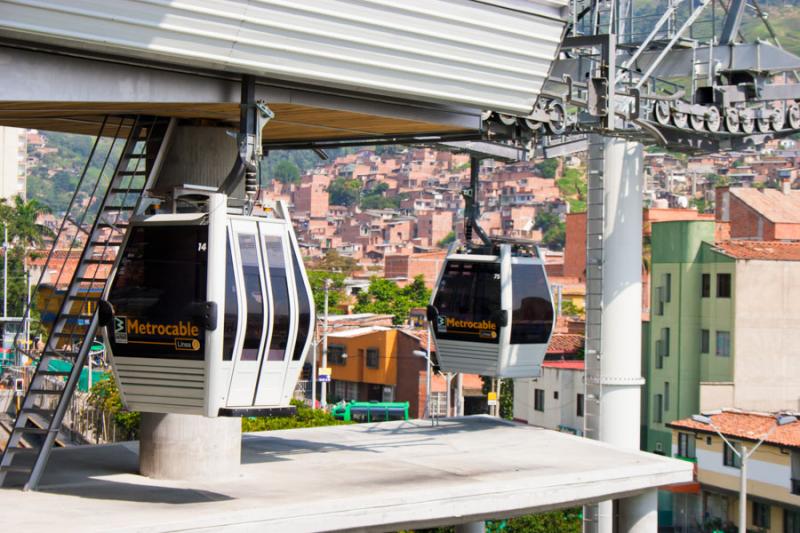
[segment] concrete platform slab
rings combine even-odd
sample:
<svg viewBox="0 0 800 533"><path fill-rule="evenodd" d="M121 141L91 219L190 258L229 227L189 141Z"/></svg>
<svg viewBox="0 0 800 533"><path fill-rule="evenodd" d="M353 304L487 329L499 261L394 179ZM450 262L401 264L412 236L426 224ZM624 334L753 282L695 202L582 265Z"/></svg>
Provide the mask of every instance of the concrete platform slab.
<svg viewBox="0 0 800 533"><path fill-rule="evenodd" d="M134 443L55 450L39 491L26 493L13 489L0 489L0 506L7 531L175 531L388 531L404 528L450 524L543 511L632 495L660 485L691 481L691 464L646 453L616 450L608 445L565 434L482 416L443 420L438 427L419 421L325 427L248 434L243 437L242 466L239 475L205 481L175 482L149 479L136 474L138 446Z"/></svg>

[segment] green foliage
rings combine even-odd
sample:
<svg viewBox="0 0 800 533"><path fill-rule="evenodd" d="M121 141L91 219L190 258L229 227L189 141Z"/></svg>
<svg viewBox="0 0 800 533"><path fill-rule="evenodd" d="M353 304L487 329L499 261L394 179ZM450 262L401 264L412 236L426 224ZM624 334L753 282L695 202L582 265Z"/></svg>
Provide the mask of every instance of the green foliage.
<svg viewBox="0 0 800 533"><path fill-rule="evenodd" d="M689 203L696 208L699 213L704 213L708 211L711 207L709 202L707 202L705 198L693 198Z"/></svg>
<svg viewBox="0 0 800 533"><path fill-rule="evenodd" d="M292 400L290 404L295 406L297 410L295 416L285 417L246 417L242 418L242 432L248 432L265 431L289 429L315 427L347 424L351 423L338 420L324 410L317 409L313 409L300 400Z"/></svg>
<svg viewBox="0 0 800 533"><path fill-rule="evenodd" d="M513 418L513 407L514 385L513 379L502 379L499 403L500 409L500 417L505 419L512 420ZM482 393L485 395L492 391L492 377L481 376L482 382Z"/></svg>
<svg viewBox="0 0 800 533"><path fill-rule="evenodd" d="M26 201L19 197L14 197L10 204L5 202L0 203L0 224L8 227L8 235L10 246L8 252L8 309L12 316L23 316L27 300L27 284L26 265L29 259L35 255L35 249L41 247L46 236L52 236L52 230L36 222L40 214L49 212L48 207L34 199ZM32 319L38 319L38 314L34 309L32 313ZM36 280L30 282L35 284Z"/></svg>
<svg viewBox="0 0 800 533"><path fill-rule="evenodd" d="M583 310L576 305L572 300L563 300L561 305L561 309L562 315L567 316L579 317L583 315Z"/></svg>
<svg viewBox="0 0 800 533"><path fill-rule="evenodd" d="M38 201L47 206L55 213L60 214L66 212L92 148L95 141L94 136L47 132L44 135L48 147L57 148L55 152L43 154L40 160L29 168L27 187L29 197ZM108 152L111 143L110 139L103 139L90 163L87 173L89 178L97 178L105 161L104 155ZM115 158L110 158L108 164L113 166ZM33 152L34 148L30 146L29 153Z"/></svg>
<svg viewBox="0 0 800 533"><path fill-rule="evenodd" d="M586 211L587 183L584 174L580 169L569 168L564 171L564 176L556 181L562 197L566 198L570 205L570 212L576 213Z"/></svg>
<svg viewBox="0 0 800 533"><path fill-rule="evenodd" d="M557 159L546 159L535 166L542 174L542 176L549 179L553 179L556 177L559 163Z"/></svg>
<svg viewBox="0 0 800 533"><path fill-rule="evenodd" d="M343 178L336 178L330 184L328 188L329 198L330 205L336 205L348 207L352 206L358 203L360 198L362 185L359 180Z"/></svg>
<svg viewBox="0 0 800 533"><path fill-rule="evenodd" d="M729 179L727 176L723 176L714 173L710 173L705 175L705 180L713 186L711 187L716 187L725 186L729 185ZM736 166L735 162L733 166Z"/></svg>
<svg viewBox="0 0 800 533"><path fill-rule="evenodd" d="M437 246L441 248L447 248L450 244L454 242L456 238L456 235L454 231L450 231L448 234L437 243Z"/></svg>
<svg viewBox="0 0 800 533"><path fill-rule="evenodd" d="M318 314L324 312L325 279L331 279L333 282L328 292L329 308L329 314L341 314L338 305L343 302L345 297L344 288L344 282L346 275L342 273L332 272L325 270L308 270L307 272L311 288L315 303L315 307Z"/></svg>
<svg viewBox="0 0 800 533"><path fill-rule="evenodd" d="M393 323L397 325L405 323L408 319L411 308L427 306L432 292L425 285L423 275L416 276L413 282L406 286L401 288L393 281L377 277L372 278L367 292L360 293L357 297L357 302L354 309L356 313L367 313L388 314L393 316Z"/></svg>
<svg viewBox="0 0 800 533"><path fill-rule="evenodd" d="M561 222L557 214L549 212L541 211L537 213L533 227L542 231L543 235L542 243L552 249L563 249L566 238L566 233L565 224Z"/></svg>
<svg viewBox="0 0 800 533"><path fill-rule="evenodd" d="M279 181L283 183L300 183L300 170L297 165L288 159L282 159L275 165L273 176Z"/></svg>
<svg viewBox="0 0 800 533"><path fill-rule="evenodd" d="M548 229L544 234L542 239L542 243L549 248L555 250L559 250L564 249L566 238L565 224L560 222L559 224Z"/></svg>
<svg viewBox="0 0 800 533"><path fill-rule="evenodd" d="M582 529L581 508L574 508L565 510L523 516L511 519L506 522L506 526L502 531L505 533L580 533Z"/></svg>
<svg viewBox="0 0 800 533"><path fill-rule="evenodd" d="M110 373L105 378L93 384L90 392L89 403L106 414L116 424L117 428L121 433L121 440L134 440L138 438L141 416L140 412L128 411L124 408L116 382Z"/></svg>
<svg viewBox="0 0 800 533"><path fill-rule="evenodd" d="M338 251L331 249L325 255L322 259L316 260L313 264L313 268L316 270L323 270L342 273L346 275L350 275L359 268L358 262L353 258L341 255Z"/></svg>
<svg viewBox="0 0 800 533"><path fill-rule="evenodd" d="M361 209L396 209L400 207L401 198L398 196L389 197L384 195L389 188L388 184L384 183L380 183L371 189L363 192L361 196L360 205Z"/></svg>
<svg viewBox="0 0 800 533"><path fill-rule="evenodd" d="M556 226L561 222L557 214L550 212L542 211L538 211L535 218L534 224L534 228L544 232L548 231L551 227Z"/></svg>

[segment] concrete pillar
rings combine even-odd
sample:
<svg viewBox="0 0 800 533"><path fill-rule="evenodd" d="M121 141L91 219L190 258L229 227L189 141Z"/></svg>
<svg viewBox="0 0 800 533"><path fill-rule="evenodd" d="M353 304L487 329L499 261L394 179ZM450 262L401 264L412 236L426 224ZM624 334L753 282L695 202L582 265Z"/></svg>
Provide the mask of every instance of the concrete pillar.
<svg viewBox="0 0 800 533"><path fill-rule="evenodd" d="M142 413L140 440L140 474L158 479L188 479L233 477L238 475L241 458L241 418L209 418L194 415ZM236 142L223 128L186 125L180 125L175 130L160 173L153 186L153 191L168 192L177 186L189 185L219 186L233 166L237 153ZM239 197L243 197L244 183L237 190Z"/></svg>
<svg viewBox="0 0 800 533"><path fill-rule="evenodd" d="M237 150L235 139L228 135L226 128L185 125L179 125L176 129L165 158L161 172L153 187L154 192L167 193L177 186L188 185L219 186L224 180L236 160ZM242 198L244 194L244 185L242 182L232 196Z"/></svg>
<svg viewBox="0 0 800 533"><path fill-rule="evenodd" d="M657 510L658 498L656 489L652 489L642 494L628 498L619 500L619 533L656 533L658 528L658 517Z"/></svg>
<svg viewBox="0 0 800 533"><path fill-rule="evenodd" d="M140 474L157 479L173 479L178 480L228 478L238 476L241 459L241 419L237 417L210 418L194 415L149 413L142 413L139 459Z"/></svg>
<svg viewBox="0 0 800 533"><path fill-rule="evenodd" d="M485 533L485 521L478 521L476 522L471 522L469 523L456 525L455 529L455 533Z"/></svg>

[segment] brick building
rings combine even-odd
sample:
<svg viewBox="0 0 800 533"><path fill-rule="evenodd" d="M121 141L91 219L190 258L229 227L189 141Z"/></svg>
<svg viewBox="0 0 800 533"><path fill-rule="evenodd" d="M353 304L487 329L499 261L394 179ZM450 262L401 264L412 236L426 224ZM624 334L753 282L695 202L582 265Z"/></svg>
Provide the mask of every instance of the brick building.
<svg viewBox="0 0 800 533"><path fill-rule="evenodd" d="M730 239L773 240L800 240L800 190L791 190L789 182L785 181L781 190L767 188L760 190L754 188L736 187L720 187L716 189L716 219L719 223L728 224Z"/></svg>

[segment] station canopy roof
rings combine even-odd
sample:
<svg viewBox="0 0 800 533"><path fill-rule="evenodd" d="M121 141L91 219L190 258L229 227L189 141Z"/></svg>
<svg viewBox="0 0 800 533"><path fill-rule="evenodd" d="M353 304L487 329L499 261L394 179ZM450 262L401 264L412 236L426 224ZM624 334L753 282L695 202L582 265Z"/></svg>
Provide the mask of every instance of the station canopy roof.
<svg viewBox="0 0 800 533"><path fill-rule="evenodd" d="M467 137L481 129L480 112L488 110L522 116L531 112L559 48L565 22L566 0L360 0L197 0L192 2L129 0L99 2L92 0L0 0L0 60L6 74L0 82L0 125L94 133L102 115L149 114L232 124L239 122L239 78L245 73L258 77L257 98L263 98L276 115L264 132L266 142L279 143L381 137Z"/></svg>

